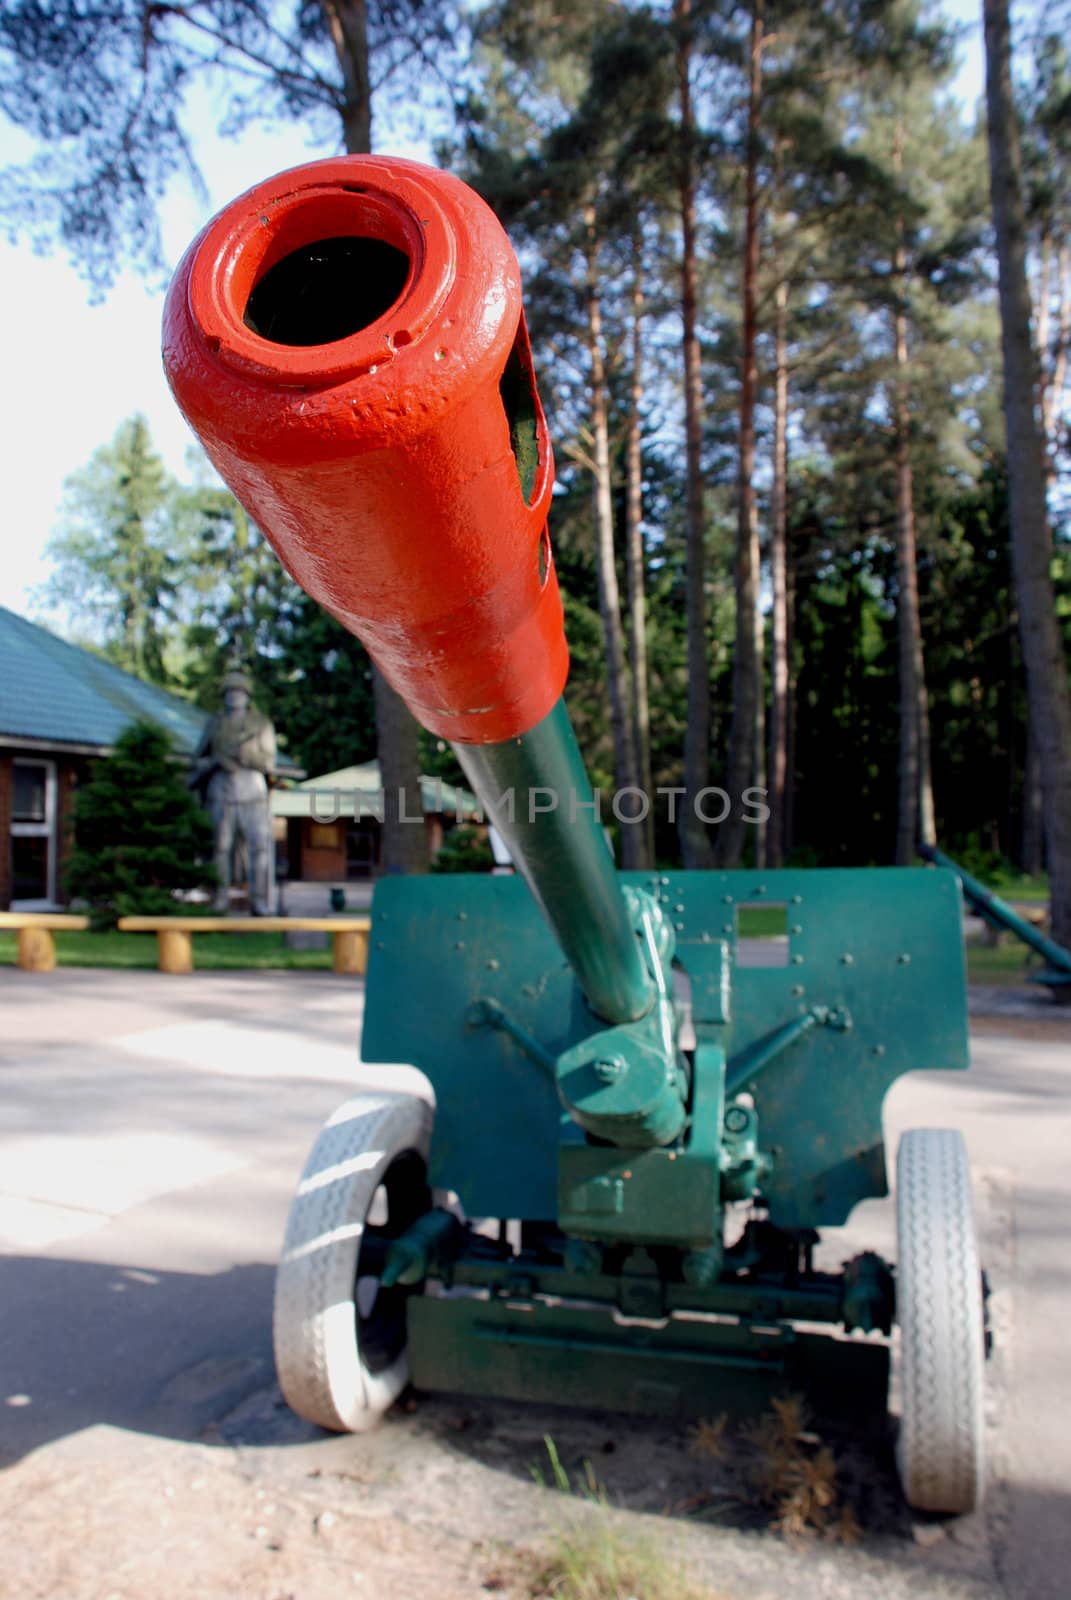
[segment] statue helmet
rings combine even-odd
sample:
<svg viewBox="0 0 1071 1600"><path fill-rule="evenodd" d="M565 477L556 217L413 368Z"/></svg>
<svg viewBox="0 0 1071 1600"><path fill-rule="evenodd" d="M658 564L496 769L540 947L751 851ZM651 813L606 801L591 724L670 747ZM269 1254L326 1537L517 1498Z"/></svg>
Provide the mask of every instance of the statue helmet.
<svg viewBox="0 0 1071 1600"><path fill-rule="evenodd" d="M252 685L245 673L238 669L232 669L225 674L222 683L222 690L235 689L242 690L248 695L252 696Z"/></svg>

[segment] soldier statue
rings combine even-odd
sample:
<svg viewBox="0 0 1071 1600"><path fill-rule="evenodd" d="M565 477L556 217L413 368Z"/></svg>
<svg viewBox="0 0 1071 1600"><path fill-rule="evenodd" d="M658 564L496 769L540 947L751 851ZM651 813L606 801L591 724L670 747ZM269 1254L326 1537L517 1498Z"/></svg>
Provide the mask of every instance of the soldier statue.
<svg viewBox="0 0 1071 1600"><path fill-rule="evenodd" d="M251 705L252 684L241 671L229 671L223 681L223 709L209 719L194 758L190 784L200 790L215 826L215 864L219 879L216 908L228 910L236 846L242 846L248 866L249 905L252 915L270 915L273 908L273 842L268 780L274 775L276 758L275 732L270 720Z"/></svg>

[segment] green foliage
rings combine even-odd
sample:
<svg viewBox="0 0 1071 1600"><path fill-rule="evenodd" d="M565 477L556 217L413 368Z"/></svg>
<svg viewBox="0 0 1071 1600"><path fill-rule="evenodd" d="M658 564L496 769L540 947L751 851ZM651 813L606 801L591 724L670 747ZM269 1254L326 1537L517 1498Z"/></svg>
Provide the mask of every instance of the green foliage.
<svg viewBox="0 0 1071 1600"><path fill-rule="evenodd" d="M431 866L432 873L490 872L494 865L493 854L484 830L471 825L461 824L452 828L446 833L444 841Z"/></svg>
<svg viewBox="0 0 1071 1600"><path fill-rule="evenodd" d="M137 414L121 424L111 444L97 450L87 465L67 479L62 527L46 549L55 570L40 594L45 603L65 605L75 625L88 630L88 639L114 664L153 683L171 686L175 675L167 654L171 625L183 570L181 544L175 545L169 503L174 487L152 445L145 419Z"/></svg>
<svg viewBox="0 0 1071 1600"><path fill-rule="evenodd" d="M312 776L375 758L376 742L371 661L362 644L308 596L292 588L290 599L275 618L261 654L252 663L263 692L258 703L270 714L294 759Z"/></svg>
<svg viewBox="0 0 1071 1600"><path fill-rule="evenodd" d="M358 123L367 150L370 115L367 56L371 54L378 86L398 76L393 118L414 133L423 106L442 95L445 73L463 37L462 22L450 0L401 0L361 8L362 40L353 14L333 33L335 12L314 0L279 5L208 0L196 7L143 5L142 0L51 0L48 5L10 4L0 7L0 111L39 146L30 160L0 172L0 218L8 231L26 238L40 251L59 243L83 271L98 299L111 285L125 260L160 280L166 271L157 208L172 179L183 176L203 204L208 196L194 156L191 121L209 99L216 105L224 133L234 137L250 125L302 124L326 155L337 147L340 134ZM411 59L433 55L439 72L412 86Z"/></svg>
<svg viewBox="0 0 1071 1600"><path fill-rule="evenodd" d="M180 767L172 761L169 737L152 723L138 723L125 730L116 741L114 753L96 762L89 780L77 793L75 809L75 841L66 872L66 890L74 899L88 903L94 928L109 928L123 914L166 914L175 910L176 894L211 887L217 880L211 863L212 825L184 784Z"/></svg>
<svg viewBox="0 0 1071 1600"><path fill-rule="evenodd" d="M507 223L525 269L527 315L559 473L551 526L572 659L566 698L596 787L613 785L606 654L595 577L587 272L596 241L617 526L623 528L626 430L632 406L634 290L642 293L641 414L652 774L656 789L680 785L687 705L687 582L684 562L678 45L690 45L699 245L712 783L725 773L730 722L745 156L753 144L759 193L757 471L760 531L770 530L775 302L783 294L788 391L791 684L791 859L816 865L885 862L892 856L898 753L895 400L906 383L938 831L943 843L982 867L1018 859L1024 817L1025 695L1008 540L997 330L983 227L989 204L981 135L949 98L950 32L912 0L817 7L767 0L760 126L747 134L749 7L624 7L605 1L496 0L467 13L477 46L451 90L461 115L440 156L479 188ZM185 90L198 75L215 76L231 132L255 116L298 118L332 145L358 112L318 3L272 10L207 0L195 17L120 0L58 0L51 8L11 7L0 19L0 108L41 144L37 158L0 183L0 211L37 243L60 238L99 289L125 254L143 267L157 260L156 205L164 186L185 164ZM295 587L256 528L203 465L180 485L167 476L136 417L72 480L49 595L113 662L209 706L226 663L242 660L295 759L311 773L366 760L375 753L371 668L364 648ZM1071 73L1067 45L1052 17L1043 17L1018 62L1041 351L1054 438L1066 438L1060 388L1071 220ZM376 81L396 70L412 44L435 49L437 79L416 72L421 93L439 93L450 4L409 0L367 11ZM1071 630L1071 566L1065 529L1058 526L1052 566L1065 633ZM463 783L450 748L424 735L421 769ZM673 863L680 849L664 800L655 800L657 858ZM1067 451L1053 448L1053 506L1068 506ZM906 375L895 365L895 314L908 322Z"/></svg>
<svg viewBox="0 0 1071 1600"><path fill-rule="evenodd" d="M286 622L306 598L282 566L268 542L204 460L191 452L193 480L189 485L174 485L169 502L169 528L174 548L183 553L183 609L172 654L181 659L183 688L200 705L212 710L218 706L219 686L226 671L235 661L250 664L259 680L267 676L254 665L281 652ZM282 677L298 664L285 663Z"/></svg>

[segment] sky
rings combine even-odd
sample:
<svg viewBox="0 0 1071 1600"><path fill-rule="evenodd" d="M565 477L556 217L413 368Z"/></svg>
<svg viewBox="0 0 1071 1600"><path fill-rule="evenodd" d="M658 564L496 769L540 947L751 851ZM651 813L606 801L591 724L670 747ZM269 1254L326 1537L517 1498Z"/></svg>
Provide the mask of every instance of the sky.
<svg viewBox="0 0 1071 1600"><path fill-rule="evenodd" d="M61 254L39 259L28 248L0 243L0 278L5 294L4 377L0 390L0 438L3 442L5 524L0 540L0 605L62 629L62 614L50 610L38 591L52 568L44 550L61 517L65 479L113 437L121 421L138 411L146 416L153 442L171 472L181 476L192 436L171 399L162 371L159 350L163 294L129 272L121 276L103 305L89 306L87 286ZM237 141L218 138L207 103L195 123L195 148L212 200L207 210L179 185L167 198L162 214L165 251L172 266L207 218L235 196L272 173L333 152L310 144L296 123L276 133L252 131ZM964 28L957 93L966 106L973 106L982 91L981 0L944 0L943 13ZM0 123L0 167L23 158L28 146L7 124ZM418 156L427 154L407 143L393 143L382 124L376 128L377 151Z"/></svg>

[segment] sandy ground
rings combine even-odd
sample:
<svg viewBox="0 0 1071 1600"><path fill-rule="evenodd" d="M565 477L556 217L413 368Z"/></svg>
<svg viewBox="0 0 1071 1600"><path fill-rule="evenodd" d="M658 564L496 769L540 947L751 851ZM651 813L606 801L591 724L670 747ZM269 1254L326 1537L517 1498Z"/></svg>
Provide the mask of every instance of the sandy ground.
<svg viewBox="0 0 1071 1600"><path fill-rule="evenodd" d="M901 1081L888 1098L887 1139L909 1124L959 1123L968 1134L997 1341L989 1383L990 1489L983 1513L955 1521L915 1519L898 1498L889 1433L840 1433L817 1417L809 1426L834 1449L837 1495L862 1527L858 1540L785 1539L756 1500L756 1448L741 1438L704 1457L681 1425L433 1396L410 1396L372 1436L327 1437L291 1416L273 1382L269 1325L272 1266L295 1177L319 1120L370 1070L356 1066L360 986L327 974L206 974L176 981L156 974L53 973L46 979L0 972L4 1027L0 1132L0 1597L78 1600L328 1599L347 1594L410 1597L523 1596L562 1519L606 1516L654 1538L712 1597L849 1596L1064 1596L1071 1563L1069 1383L1065 1374L1067 1150L1071 1023L1048 1012L978 1021L971 1075L920 1074ZM832 1258L865 1245L892 1250L890 1204L871 1202L824 1246ZM575 1482L590 1464L611 1512L542 1487L548 1435Z"/></svg>

